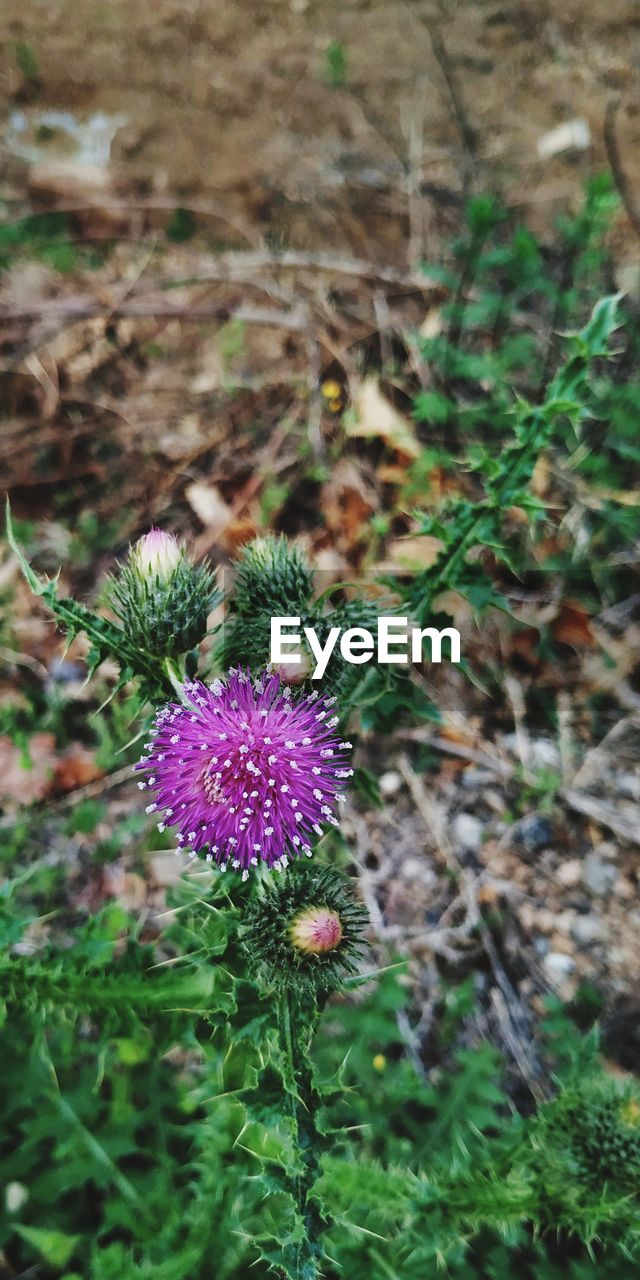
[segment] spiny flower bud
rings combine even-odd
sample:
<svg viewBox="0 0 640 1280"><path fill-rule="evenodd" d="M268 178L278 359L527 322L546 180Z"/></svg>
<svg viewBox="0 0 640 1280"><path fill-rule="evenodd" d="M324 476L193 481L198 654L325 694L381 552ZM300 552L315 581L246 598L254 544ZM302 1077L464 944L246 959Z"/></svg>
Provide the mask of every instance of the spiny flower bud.
<svg viewBox="0 0 640 1280"><path fill-rule="evenodd" d="M269 536L260 538L243 548L236 575L234 605L238 615L255 617L256 612L263 610L274 616L303 612L311 597L313 589L313 576L300 550L287 542L285 538Z"/></svg>
<svg viewBox="0 0 640 1280"><path fill-rule="evenodd" d="M340 918L336 912L325 907L311 907L297 915L290 925L289 936L294 947L307 954L321 954L334 950L341 942L343 935L343 928Z"/></svg>
<svg viewBox="0 0 640 1280"><path fill-rule="evenodd" d="M174 535L153 528L132 547L116 578L110 583L110 601L124 628L129 640L152 655L175 657L195 647L206 634L208 614L217 596L213 575L207 567L192 565Z"/></svg>
<svg viewBox="0 0 640 1280"><path fill-rule="evenodd" d="M640 1174L640 1097L631 1085L620 1088L617 1081L587 1080L566 1089L541 1109L539 1132L536 1136L536 1146L544 1151L547 1164L550 1153L554 1153L560 1166L570 1161L572 1168L584 1182L600 1189L605 1185L613 1196L636 1191Z"/></svg>
<svg viewBox="0 0 640 1280"><path fill-rule="evenodd" d="M260 885L260 893L248 903L241 939L252 971L264 994L295 990L302 998L316 1000L341 987L346 976L356 971L356 961L362 949L363 933L367 918L365 908L355 899L349 879L333 869L298 863L293 865L280 878Z"/></svg>
<svg viewBox="0 0 640 1280"><path fill-rule="evenodd" d="M185 557L175 536L153 527L148 533L142 536L131 550L129 556L129 564L145 580L157 578L165 582L169 579L180 563Z"/></svg>
<svg viewBox="0 0 640 1280"><path fill-rule="evenodd" d="M314 666L308 653L303 650L298 655L299 661L295 662L292 657L282 662L271 664L271 669L275 675L279 676L283 685L288 686L301 685L310 675Z"/></svg>

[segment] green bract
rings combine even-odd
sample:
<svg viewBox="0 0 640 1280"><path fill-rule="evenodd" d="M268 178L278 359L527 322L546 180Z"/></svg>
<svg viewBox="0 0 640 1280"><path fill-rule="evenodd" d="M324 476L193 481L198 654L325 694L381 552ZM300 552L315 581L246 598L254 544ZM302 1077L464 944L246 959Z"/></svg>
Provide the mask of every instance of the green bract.
<svg viewBox="0 0 640 1280"><path fill-rule="evenodd" d="M243 549L236 574L235 611L242 616L251 618L262 610L275 615L304 610L310 601L313 589L313 575L299 549L288 545L285 539L270 536L257 539Z"/></svg>
<svg viewBox="0 0 640 1280"><path fill-rule="evenodd" d="M295 865L277 879L264 883L261 893L249 903L241 938L250 966L264 994L294 990L306 999L325 995L339 988L347 976L355 972L357 959L362 949L367 915L364 908L355 898L347 880L332 868ZM332 949L320 952L300 949L291 935L292 928L309 912L319 910L337 916L342 929L340 940Z"/></svg>

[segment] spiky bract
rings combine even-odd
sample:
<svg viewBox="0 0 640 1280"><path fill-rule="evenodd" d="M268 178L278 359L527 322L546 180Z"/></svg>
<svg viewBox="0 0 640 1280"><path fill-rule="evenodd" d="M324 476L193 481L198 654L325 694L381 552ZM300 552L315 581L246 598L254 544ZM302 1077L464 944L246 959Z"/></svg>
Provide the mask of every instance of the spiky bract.
<svg viewBox="0 0 640 1280"><path fill-rule="evenodd" d="M304 864L293 866L281 878L263 884L255 898L249 903L241 938L251 969L264 993L277 993L292 989L303 997L317 998L340 988L345 978L356 971L356 962L363 946L363 935L367 920L366 910L355 898L349 882L341 873L331 868ZM291 936L296 921L309 912L327 912L338 917L342 933L337 945L323 951L310 951L299 948Z"/></svg>

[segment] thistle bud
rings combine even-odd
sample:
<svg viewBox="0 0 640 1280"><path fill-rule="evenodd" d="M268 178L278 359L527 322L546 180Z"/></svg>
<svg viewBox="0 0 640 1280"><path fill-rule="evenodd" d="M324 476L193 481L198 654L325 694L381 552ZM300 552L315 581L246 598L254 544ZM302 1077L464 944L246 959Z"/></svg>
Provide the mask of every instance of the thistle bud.
<svg viewBox="0 0 640 1280"><path fill-rule="evenodd" d="M260 894L249 902L241 938L251 969L265 995L291 990L306 1000L319 1000L342 985L346 976L356 971L356 962L362 950L366 911L356 899L348 879L331 868L298 863L292 865L275 880L263 885Z"/></svg>
<svg viewBox="0 0 640 1280"><path fill-rule="evenodd" d="M288 686L295 686L304 683L311 674L313 666L307 650L302 650L297 656L300 660L295 662L293 654L289 659L282 662L271 664L271 668L274 674L278 675L283 685Z"/></svg>
<svg viewBox="0 0 640 1280"><path fill-rule="evenodd" d="M311 907L296 916L290 925L289 936L294 948L307 954L323 954L338 948L343 936L343 928L340 918L336 912L324 907Z"/></svg>
<svg viewBox="0 0 640 1280"><path fill-rule="evenodd" d="M145 580L156 578L166 583L177 568L184 556L175 536L153 527L148 533L140 538L129 553L129 565Z"/></svg>
<svg viewBox="0 0 640 1280"><path fill-rule="evenodd" d="M300 550L295 546L289 544L285 538L268 536L257 539L243 549L236 573L234 605L238 615L255 617L256 612L263 610L273 616L301 613L305 611L313 591L313 576Z"/></svg>
<svg viewBox="0 0 640 1280"><path fill-rule="evenodd" d="M175 536L154 527L132 547L128 557L110 586L110 601L124 628L129 640L138 647L153 655L175 657L195 647L206 635L208 615L217 594L212 573L206 566L193 566Z"/></svg>

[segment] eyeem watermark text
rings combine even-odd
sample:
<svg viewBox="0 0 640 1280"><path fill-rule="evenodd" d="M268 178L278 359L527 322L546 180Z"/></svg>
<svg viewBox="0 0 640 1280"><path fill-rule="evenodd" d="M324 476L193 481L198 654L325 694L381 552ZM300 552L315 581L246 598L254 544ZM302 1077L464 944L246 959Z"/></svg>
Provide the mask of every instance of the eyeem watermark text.
<svg viewBox="0 0 640 1280"><path fill-rule="evenodd" d="M286 663L296 665L301 662L300 649L303 633L316 664L310 678L317 681L323 677L330 659L337 645L343 659L352 664L363 664L375 657L379 664L402 664L422 662L425 658L423 647L426 642L430 647L429 660L433 663L441 663L443 641L449 641L450 653L447 659L457 665L461 660L461 638L458 629L410 626L407 618L394 615L383 615L378 618L376 635L366 628L354 627L343 630L336 626L331 628L323 644L318 637L315 628L305 626L300 633L300 616L271 617L270 642L270 661L274 664Z"/></svg>

